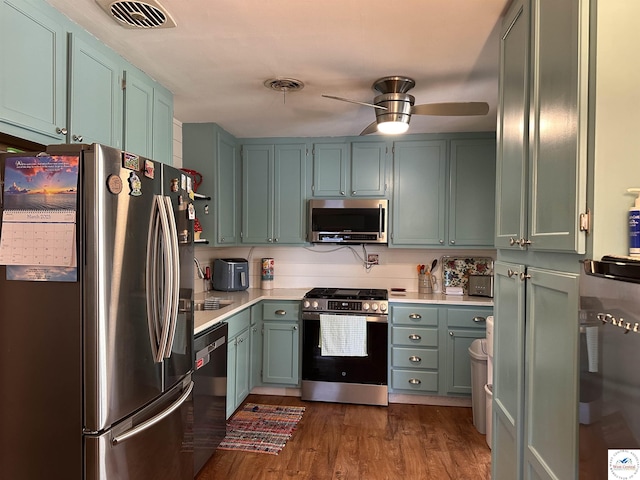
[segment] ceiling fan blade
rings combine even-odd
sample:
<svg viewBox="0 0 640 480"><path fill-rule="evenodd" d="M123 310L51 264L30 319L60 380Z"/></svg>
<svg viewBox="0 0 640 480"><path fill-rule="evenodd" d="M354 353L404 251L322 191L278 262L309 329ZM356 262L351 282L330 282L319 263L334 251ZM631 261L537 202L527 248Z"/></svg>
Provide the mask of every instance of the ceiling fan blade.
<svg viewBox="0 0 640 480"><path fill-rule="evenodd" d="M486 115L489 110L489 105L485 102L450 102L448 103L437 103L417 105L413 106L411 110L411 114L422 115L447 116L459 116Z"/></svg>
<svg viewBox="0 0 640 480"><path fill-rule="evenodd" d="M322 94L322 97L328 98L341 101L367 106L379 109L387 110L387 108L382 106L379 106L374 104L363 102L353 100L335 96L327 95Z"/></svg>
<svg viewBox="0 0 640 480"><path fill-rule="evenodd" d="M377 132L378 131L377 126L377 121L374 121L363 130L359 135L362 136Z"/></svg>

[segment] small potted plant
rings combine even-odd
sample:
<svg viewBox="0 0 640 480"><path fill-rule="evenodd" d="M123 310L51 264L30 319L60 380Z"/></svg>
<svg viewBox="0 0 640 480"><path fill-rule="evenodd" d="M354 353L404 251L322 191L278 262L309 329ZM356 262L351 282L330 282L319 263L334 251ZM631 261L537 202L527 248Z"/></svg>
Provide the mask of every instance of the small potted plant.
<svg viewBox="0 0 640 480"><path fill-rule="evenodd" d="M199 240L203 229L200 223L199 219L195 218L194 223L194 238L195 240Z"/></svg>

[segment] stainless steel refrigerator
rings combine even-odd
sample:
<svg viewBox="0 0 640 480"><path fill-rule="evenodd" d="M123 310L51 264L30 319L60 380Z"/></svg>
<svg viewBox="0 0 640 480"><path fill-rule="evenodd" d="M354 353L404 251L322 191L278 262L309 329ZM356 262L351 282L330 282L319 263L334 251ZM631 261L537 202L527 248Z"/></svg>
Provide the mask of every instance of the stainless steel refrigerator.
<svg viewBox="0 0 640 480"><path fill-rule="evenodd" d="M22 253L0 268L0 477L14 480L71 479L174 480L193 478L192 410L193 330L193 242L189 180L182 171L102 145L52 145L41 155L2 155L0 161L3 221L0 233L6 255L10 240L15 248L31 243L48 245L53 239L8 239L10 229L32 228L29 224L10 224L9 208L25 216L21 195L35 192L40 162L66 159L62 164L72 166L76 161L77 191L66 197L47 186L40 194L44 204L33 211L58 208L54 193L64 200L75 198L74 236L71 247L76 258L68 266L50 268L45 264L35 265L30 253ZM30 167L19 173L25 182L23 186L9 177L10 166ZM50 185L63 174L65 166L48 170ZM32 265L19 265L21 255Z"/></svg>

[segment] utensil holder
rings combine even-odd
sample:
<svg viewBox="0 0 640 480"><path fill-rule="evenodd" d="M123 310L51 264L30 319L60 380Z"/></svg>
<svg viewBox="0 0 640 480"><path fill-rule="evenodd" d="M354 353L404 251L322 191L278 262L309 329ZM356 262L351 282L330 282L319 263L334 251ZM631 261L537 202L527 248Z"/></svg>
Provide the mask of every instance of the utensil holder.
<svg viewBox="0 0 640 480"><path fill-rule="evenodd" d="M418 292L421 294L429 294L433 293L433 287L432 276L429 272L425 274L418 274Z"/></svg>

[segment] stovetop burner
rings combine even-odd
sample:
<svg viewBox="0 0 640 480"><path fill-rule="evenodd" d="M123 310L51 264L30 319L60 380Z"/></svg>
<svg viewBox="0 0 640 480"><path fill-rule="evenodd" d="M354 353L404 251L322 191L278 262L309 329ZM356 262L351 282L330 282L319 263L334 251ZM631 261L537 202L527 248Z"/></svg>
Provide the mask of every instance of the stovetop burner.
<svg viewBox="0 0 640 480"><path fill-rule="evenodd" d="M347 288L314 288L305 294L305 298L330 299L364 300L388 300L388 292L384 289L369 289Z"/></svg>

